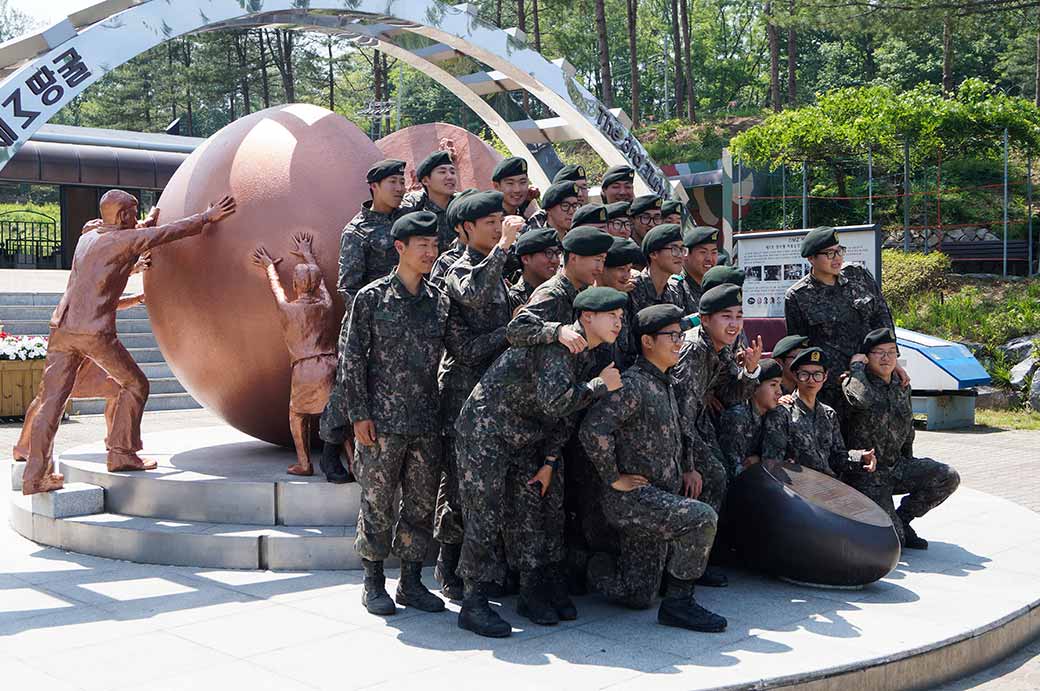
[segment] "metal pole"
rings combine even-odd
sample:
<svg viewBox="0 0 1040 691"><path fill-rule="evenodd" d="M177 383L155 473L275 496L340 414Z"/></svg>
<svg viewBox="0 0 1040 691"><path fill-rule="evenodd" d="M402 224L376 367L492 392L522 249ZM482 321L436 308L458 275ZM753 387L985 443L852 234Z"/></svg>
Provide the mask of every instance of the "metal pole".
<svg viewBox="0 0 1040 691"><path fill-rule="evenodd" d="M743 175L742 162L739 158L737 164L737 232L739 235L742 231L742 202L743 198L742 191L742 179Z"/></svg>
<svg viewBox="0 0 1040 691"><path fill-rule="evenodd" d="M781 166L782 196L782 216L781 225L783 230L786 230L786 165Z"/></svg>
<svg viewBox="0 0 1040 691"><path fill-rule="evenodd" d="M1027 158L1027 211L1028 233L1028 242L1027 257L1028 261L1027 272L1027 277L1032 277L1033 273L1033 226L1032 203L1032 160L1031 156Z"/></svg>
<svg viewBox="0 0 1040 691"><path fill-rule="evenodd" d="M1007 276L1007 254L1008 232L1008 132L1006 127L1003 133L1003 154L1004 158L1003 175L1003 276Z"/></svg>
<svg viewBox="0 0 1040 691"><path fill-rule="evenodd" d="M903 215L904 237L904 251L909 252L911 248L909 224L910 208L910 191L909 172L910 158L909 153L910 147L909 142L907 139L904 143L904 160L903 183Z"/></svg>
<svg viewBox="0 0 1040 691"><path fill-rule="evenodd" d="M872 166L872 148L868 148L868 199L867 203L868 217L867 221L868 225L873 225L873 206L872 197L873 189Z"/></svg>
<svg viewBox="0 0 1040 691"><path fill-rule="evenodd" d="M802 172L802 228L808 228L809 222L809 217L807 177L807 162L803 161Z"/></svg>

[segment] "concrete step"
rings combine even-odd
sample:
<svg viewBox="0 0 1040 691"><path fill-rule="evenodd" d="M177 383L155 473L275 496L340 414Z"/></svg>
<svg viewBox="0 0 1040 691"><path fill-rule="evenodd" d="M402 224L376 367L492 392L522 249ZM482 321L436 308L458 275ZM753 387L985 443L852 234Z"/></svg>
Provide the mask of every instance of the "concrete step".
<svg viewBox="0 0 1040 691"><path fill-rule="evenodd" d="M169 366L166 362L155 362L153 363L138 363L140 368L150 381L160 379L173 377L174 376Z"/></svg>
<svg viewBox="0 0 1040 691"><path fill-rule="evenodd" d="M148 363L165 362L164 357L158 347L153 347L135 348L127 346L128 351L137 363Z"/></svg>
<svg viewBox="0 0 1040 691"><path fill-rule="evenodd" d="M150 395L145 406L145 411L181 410L192 409L203 407L188 393L157 393ZM105 398L78 398L72 400L72 415L80 415L103 414L105 407Z"/></svg>
<svg viewBox="0 0 1040 691"><path fill-rule="evenodd" d="M118 336L121 343L128 349L147 348L158 348L155 336L151 333L125 333Z"/></svg>
<svg viewBox="0 0 1040 691"><path fill-rule="evenodd" d="M0 314L0 322L4 327L4 331L13 335L48 335L50 330L49 326L50 312L45 318L37 319L9 319ZM131 318L117 318L116 326L118 335L129 334L151 334L151 325L149 319Z"/></svg>
<svg viewBox="0 0 1040 691"><path fill-rule="evenodd" d="M40 306L49 305L53 307L58 304L62 296L62 293L0 293L0 309L4 306Z"/></svg>
<svg viewBox="0 0 1040 691"><path fill-rule="evenodd" d="M179 381L174 377L163 377L159 378L149 379L150 391L150 395L167 394L174 394L185 393L185 390Z"/></svg>
<svg viewBox="0 0 1040 691"><path fill-rule="evenodd" d="M23 306L16 305L0 307L0 320L7 321L49 321L54 310L54 305L45 305ZM139 306L125 310L121 310L116 318L129 319L147 319L147 311L145 307Z"/></svg>

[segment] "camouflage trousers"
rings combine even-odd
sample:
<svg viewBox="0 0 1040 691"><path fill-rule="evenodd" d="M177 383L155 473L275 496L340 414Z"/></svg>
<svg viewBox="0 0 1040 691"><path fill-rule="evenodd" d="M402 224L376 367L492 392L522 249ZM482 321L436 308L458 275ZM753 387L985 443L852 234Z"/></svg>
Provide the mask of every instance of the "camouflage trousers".
<svg viewBox="0 0 1040 691"><path fill-rule="evenodd" d="M702 488L701 493L698 497L698 501L708 504L717 513L721 513L727 491L730 478L724 463L721 458L721 454L712 453L706 458L698 462L696 469L702 476Z"/></svg>
<svg viewBox="0 0 1040 691"><path fill-rule="evenodd" d="M476 439L461 436L456 438L459 481L465 531L458 571L467 581L506 583L507 564L522 572L532 572L564 559L563 472L555 472L548 491L543 498L533 486L526 485L543 463L540 445L518 449L495 436Z"/></svg>
<svg viewBox="0 0 1040 691"><path fill-rule="evenodd" d="M454 436L443 436L443 470L437 494L434 530L434 538L441 544L461 545L464 538L463 519L458 476L458 464L456 448L456 440Z"/></svg>
<svg viewBox="0 0 1040 691"><path fill-rule="evenodd" d="M435 503L438 483L441 475L441 440L438 434L415 436L379 432L377 427L376 445L370 447L356 442L354 471L361 490L361 505L357 526L355 549L365 560L382 561L392 552L404 561L421 561L425 559L432 536ZM395 512L400 491L399 512Z"/></svg>
<svg viewBox="0 0 1040 691"><path fill-rule="evenodd" d="M594 553L618 554L619 550L618 530L607 522L602 506L603 481L589 459L576 435L573 435L564 448L565 495L564 499L565 519L565 537L567 560L570 567L583 575L589 556Z"/></svg>
<svg viewBox="0 0 1040 691"><path fill-rule="evenodd" d="M347 406L346 389L344 379L344 365L343 356L345 349L348 323L345 319L341 326L337 347L339 355L335 380L329 399L321 415L319 423L319 437L325 442L335 445L342 445L352 437L353 429L352 425L347 417Z"/></svg>
<svg viewBox="0 0 1040 691"><path fill-rule="evenodd" d="M844 474L842 480L874 501L890 515L901 543L905 544L904 525L894 505L894 495L905 494L900 503L899 512L910 518L920 517L943 502L956 490L960 483L960 477L956 470L947 465L929 458L908 458L900 461L894 468L881 470L879 475L857 472Z"/></svg>

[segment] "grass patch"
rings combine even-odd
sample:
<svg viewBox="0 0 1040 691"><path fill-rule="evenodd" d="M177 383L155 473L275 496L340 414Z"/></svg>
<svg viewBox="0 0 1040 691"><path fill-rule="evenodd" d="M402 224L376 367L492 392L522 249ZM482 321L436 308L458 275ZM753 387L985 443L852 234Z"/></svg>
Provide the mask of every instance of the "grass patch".
<svg viewBox="0 0 1040 691"><path fill-rule="evenodd" d="M1019 430L1040 431L1040 413L1026 410L992 410L976 409L975 414L975 426L983 426L1005 430Z"/></svg>

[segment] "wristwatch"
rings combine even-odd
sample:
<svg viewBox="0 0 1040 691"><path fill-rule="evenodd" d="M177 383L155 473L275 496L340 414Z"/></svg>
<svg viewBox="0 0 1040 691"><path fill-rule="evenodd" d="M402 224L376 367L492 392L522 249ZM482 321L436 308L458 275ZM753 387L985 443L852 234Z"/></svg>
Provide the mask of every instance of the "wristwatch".
<svg viewBox="0 0 1040 691"><path fill-rule="evenodd" d="M550 466L554 473L558 470L559 462L559 458L546 458L543 465Z"/></svg>

